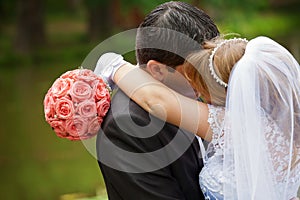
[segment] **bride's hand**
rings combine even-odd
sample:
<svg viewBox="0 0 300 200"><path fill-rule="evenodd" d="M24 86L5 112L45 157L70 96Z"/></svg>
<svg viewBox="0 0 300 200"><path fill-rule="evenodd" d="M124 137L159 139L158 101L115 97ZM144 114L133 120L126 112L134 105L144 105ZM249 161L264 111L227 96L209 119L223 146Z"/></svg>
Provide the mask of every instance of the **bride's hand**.
<svg viewBox="0 0 300 200"><path fill-rule="evenodd" d="M111 88L112 89L114 89L115 83L114 85L113 79L115 72L123 65L127 63L123 58L123 56L112 52L111 52L103 54L98 60L94 72L94 73L100 76L104 79L105 79Z"/></svg>

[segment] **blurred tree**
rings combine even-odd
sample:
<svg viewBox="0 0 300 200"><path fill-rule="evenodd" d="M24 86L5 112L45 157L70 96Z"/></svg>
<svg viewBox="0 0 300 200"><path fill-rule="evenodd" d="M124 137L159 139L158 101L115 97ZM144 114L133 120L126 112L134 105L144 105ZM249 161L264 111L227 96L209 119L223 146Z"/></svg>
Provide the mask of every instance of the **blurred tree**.
<svg viewBox="0 0 300 200"><path fill-rule="evenodd" d="M123 18L125 17L122 18L122 23L124 28L136 28L143 20L145 16L146 15L157 6L166 2L171 1L169 0L121 0L120 3L121 3L122 13L127 17ZM200 0L182 0L182 1L195 4Z"/></svg>
<svg viewBox="0 0 300 200"><path fill-rule="evenodd" d="M199 4L203 1L201 0L192 0L191 3L191 4L196 6L201 5Z"/></svg>
<svg viewBox="0 0 300 200"><path fill-rule="evenodd" d="M42 0L17 0L17 28L15 42L15 48L17 52L22 53L27 53L32 51L44 44L46 40L45 32L44 15L44 9Z"/></svg>
<svg viewBox="0 0 300 200"><path fill-rule="evenodd" d="M1 30L3 25L7 24L7 23L12 21L13 18L14 20L15 10L16 0L7 1L3 0L0 0L0 30Z"/></svg>
<svg viewBox="0 0 300 200"><path fill-rule="evenodd" d="M112 4L112 14L113 20L116 26L121 27L122 27L123 23L122 23L123 21L121 11L122 7L121 9L121 1L119 0L111 0L113 1Z"/></svg>
<svg viewBox="0 0 300 200"><path fill-rule="evenodd" d="M254 10L256 11L258 10L267 8L269 5L269 0L230 0L226 1L220 0L204 0L206 4L207 5L208 5L215 9L215 11L219 12L219 9L223 10L219 13L229 13L233 10L239 10L243 12L247 12L246 14L253 12Z"/></svg>
<svg viewBox="0 0 300 200"><path fill-rule="evenodd" d="M66 0L67 5L67 9L72 12L76 12L78 7L79 7L79 6L81 2L80 0Z"/></svg>
<svg viewBox="0 0 300 200"><path fill-rule="evenodd" d="M2 27L5 20L5 15L6 15L4 7L3 1L0 1L0 20L1 18L0 23L0 32L1 34Z"/></svg>
<svg viewBox="0 0 300 200"><path fill-rule="evenodd" d="M87 9L88 21L88 35L91 40L97 40L101 38L105 38L105 37L109 36L114 28L113 18L111 14L112 12L112 2L114 1L106 0L86 0L85 3Z"/></svg>
<svg viewBox="0 0 300 200"><path fill-rule="evenodd" d="M270 4L274 7L279 7L283 6L296 5L298 3L299 6L299 0L269 0Z"/></svg>

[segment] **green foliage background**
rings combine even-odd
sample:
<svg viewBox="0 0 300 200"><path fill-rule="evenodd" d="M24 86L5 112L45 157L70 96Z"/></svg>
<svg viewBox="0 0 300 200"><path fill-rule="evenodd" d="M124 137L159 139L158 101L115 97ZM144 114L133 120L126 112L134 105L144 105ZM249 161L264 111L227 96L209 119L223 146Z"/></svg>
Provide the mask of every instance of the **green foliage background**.
<svg viewBox="0 0 300 200"><path fill-rule="evenodd" d="M1 1L3 10L1 18L3 19L0 26L0 102L2 106L2 111L0 117L0 193L1 199L49 200L58 199L105 199L105 188L97 162L88 152L80 142L72 142L57 138L44 119L42 102L45 94L56 78L65 71L78 67L89 52L101 41L90 41L86 33L87 15L83 0L75 9L68 9L67 1L49 0L45 1L47 43L37 50L27 54L17 54L13 46L16 33L16 0L10 1ZM278 41L291 51L299 61L300 56L299 3L291 0L284 4L274 5L266 0L209 0L195 1L190 0L185 2L196 4L205 11L214 19L222 33L238 33L250 39L259 35L266 35ZM155 1L143 0L122 0L120 12L125 19L132 11L132 7L138 8L143 15L149 12L157 5L167 1L159 0ZM114 27L115 34L122 31L125 27ZM134 62L134 52L127 57ZM99 0L88 0L87 3L99 3ZM133 29L139 24L131 24Z"/></svg>

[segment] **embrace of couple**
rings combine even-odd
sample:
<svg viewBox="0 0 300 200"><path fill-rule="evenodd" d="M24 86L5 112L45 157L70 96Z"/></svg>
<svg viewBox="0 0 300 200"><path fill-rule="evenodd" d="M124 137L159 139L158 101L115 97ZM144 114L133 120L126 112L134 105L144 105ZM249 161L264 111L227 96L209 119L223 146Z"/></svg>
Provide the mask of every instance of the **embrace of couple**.
<svg viewBox="0 0 300 200"><path fill-rule="evenodd" d="M260 36L249 41L240 38L226 39L222 38L215 24L202 10L183 2L167 2L157 7L146 17L137 30L136 47L137 66L124 61L122 56L114 53L103 54L98 60L95 73L106 78L112 88L116 84L115 90L110 109L103 122L102 128L97 137L97 147L98 161L105 183L109 199L114 200L180 200L218 199L243 200L283 200L296 199L300 181L300 68L298 63L286 49L271 39Z"/></svg>

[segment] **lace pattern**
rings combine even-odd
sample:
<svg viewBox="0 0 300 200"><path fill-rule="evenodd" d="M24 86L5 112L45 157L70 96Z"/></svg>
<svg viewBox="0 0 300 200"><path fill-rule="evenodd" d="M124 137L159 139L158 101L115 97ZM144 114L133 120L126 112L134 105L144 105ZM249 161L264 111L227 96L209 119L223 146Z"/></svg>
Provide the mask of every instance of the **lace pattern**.
<svg viewBox="0 0 300 200"><path fill-rule="evenodd" d="M199 180L201 188L206 199L214 200L217 199L223 199L223 185L224 181L223 164L223 159L224 133L222 130L224 118L224 108L211 105L208 105L209 111L208 122L210 125L212 132L212 139L208 146L205 156L204 161L204 166L199 176Z"/></svg>
<svg viewBox="0 0 300 200"><path fill-rule="evenodd" d="M212 131L212 139L209 145L208 146L207 153L207 157L214 155L212 154L221 155L223 154L224 144L224 134L223 125L224 121L225 109L224 107L219 107L211 105L208 104L209 113L208 118L208 122Z"/></svg>
<svg viewBox="0 0 300 200"><path fill-rule="evenodd" d="M268 118L264 120L265 124L265 141L267 145L266 150L268 152L268 156L271 163L273 173L276 175L276 180L272 181L277 184L278 193L284 193L285 186L287 183L289 197L291 198L297 193L298 187L300 183L300 165L296 163L300 161L300 150L294 144L293 149L293 157L291 161L290 174L288 173L290 158L289 154L290 150L290 140L288 136L279 129L275 122ZM286 181L287 177L289 182Z"/></svg>
<svg viewBox="0 0 300 200"><path fill-rule="evenodd" d="M205 157L205 165L199 176L199 180L202 191L206 194L210 194L206 199L215 199L211 197L215 195L222 196L223 194L223 185L228 177L230 181L234 175L233 169L226 174L223 173L224 144L224 135L223 124L224 122L225 108L211 105L208 105L209 113L208 119L212 132L212 139L208 146ZM271 165L274 169L267 169L272 171L272 173L276 174L276 180L273 180L276 185L277 191L279 193L284 193L284 189L286 184L288 185L287 192L289 198L295 197L300 183L300 165L294 162L299 162L300 158L299 149L294 148L294 156L291 170L289 176L289 181L287 184L286 181L287 173L289 165L289 147L290 145L287 136L281 132L275 122L270 119L265 119L265 141L267 145L266 149ZM235 187L233 183L232 185L233 189Z"/></svg>

